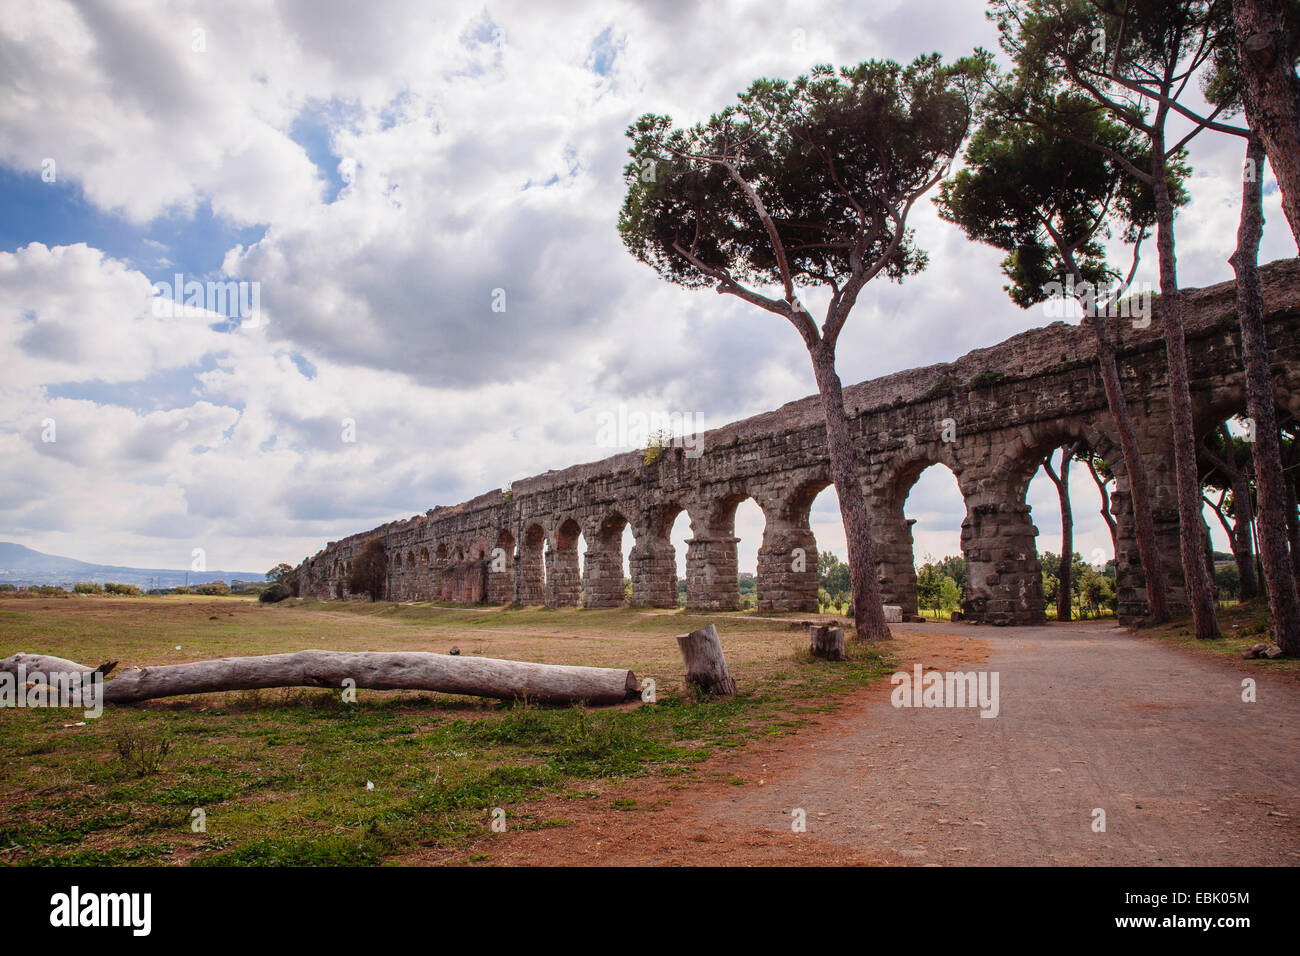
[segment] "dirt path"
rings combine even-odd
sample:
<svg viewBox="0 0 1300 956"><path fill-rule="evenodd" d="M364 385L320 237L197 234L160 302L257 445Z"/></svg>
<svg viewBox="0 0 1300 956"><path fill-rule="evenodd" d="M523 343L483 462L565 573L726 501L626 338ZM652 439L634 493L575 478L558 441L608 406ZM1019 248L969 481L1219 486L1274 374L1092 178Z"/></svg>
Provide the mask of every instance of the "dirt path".
<svg viewBox="0 0 1300 956"><path fill-rule="evenodd" d="M1300 862L1300 686L1293 680L1268 678L1257 670L1157 644L1108 625L1083 624L1008 629L932 624L901 632L895 648L909 672L914 662L944 670L985 670L999 673L1000 714L982 719L974 708L893 708L887 681L865 689L845 708L790 737L768 738L705 765L710 779L684 787L663 777L609 785L597 801L556 801L553 815L573 820L571 827L502 833L476 847L494 863L582 864L765 863L1208 865L1295 865ZM1258 702L1242 702L1242 677L1256 677ZM806 811L807 832L793 833L791 811ZM1106 832L1093 832L1094 809L1105 810ZM613 799L637 801L633 811L610 809Z"/></svg>

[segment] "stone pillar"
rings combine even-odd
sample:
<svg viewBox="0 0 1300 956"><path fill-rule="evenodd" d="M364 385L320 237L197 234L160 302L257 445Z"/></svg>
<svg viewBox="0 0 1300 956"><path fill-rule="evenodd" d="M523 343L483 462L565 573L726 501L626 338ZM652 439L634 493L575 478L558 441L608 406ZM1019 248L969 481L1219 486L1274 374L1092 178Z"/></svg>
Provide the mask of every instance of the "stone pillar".
<svg viewBox="0 0 1300 956"><path fill-rule="evenodd" d="M815 612L819 611L818 594L817 552L815 537L810 529L795 527L773 527L775 522L769 521L764 531L763 543L758 553L757 570L757 608L761 611L802 611Z"/></svg>
<svg viewBox="0 0 1300 956"><path fill-rule="evenodd" d="M468 590L468 603L481 604L486 600L487 592L488 560L480 559L469 564L467 568Z"/></svg>
<svg viewBox="0 0 1300 956"><path fill-rule="evenodd" d="M740 538L727 534L696 535L687 541L687 608L703 610L738 610L740 606L738 574L737 544Z"/></svg>
<svg viewBox="0 0 1300 956"><path fill-rule="evenodd" d="M554 608L575 607L580 604L580 563L576 545L568 548L556 548L548 547L545 553L546 563L546 605Z"/></svg>
<svg viewBox="0 0 1300 956"><path fill-rule="evenodd" d="M1030 508L1007 489L1004 496L982 495L980 502L972 502L962 526L961 543L967 566L968 585L964 613L970 619L999 625L1043 623L1046 619L1040 567L1035 546L1037 531L1030 519Z"/></svg>
<svg viewBox="0 0 1300 956"><path fill-rule="evenodd" d="M1116 523L1116 579L1117 613L1120 624L1131 625L1141 621L1149 614L1145 582L1135 538L1130 487L1126 476L1117 476L1115 487L1109 494L1110 512Z"/></svg>
<svg viewBox="0 0 1300 956"><path fill-rule="evenodd" d="M438 592L442 602L453 602L455 598L455 585L453 569L450 559L446 558L437 559L435 576L438 583Z"/></svg>
<svg viewBox="0 0 1300 956"><path fill-rule="evenodd" d="M896 514L882 516L876 512L871 514L872 532L877 550L878 573L883 604L898 605L904 615L918 615L918 597L913 534L912 529L916 519L907 519L900 508Z"/></svg>
<svg viewBox="0 0 1300 956"><path fill-rule="evenodd" d="M583 606L587 608L601 608L622 607L625 602L625 591L623 577L623 566L620 536L611 542L603 541L593 543L587 549L583 571Z"/></svg>
<svg viewBox="0 0 1300 956"><path fill-rule="evenodd" d="M629 557L629 570L632 583L632 602L634 606L665 608L677 608L677 570L675 549L669 541L662 540L643 545L639 542L634 545Z"/></svg>
<svg viewBox="0 0 1300 956"><path fill-rule="evenodd" d="M534 547L525 544L520 547L516 562L515 603L522 605L541 605L546 603L545 569L543 563L543 552L540 544Z"/></svg>
<svg viewBox="0 0 1300 956"><path fill-rule="evenodd" d="M1162 566L1166 578L1169 610L1172 616L1186 615L1191 613L1185 582L1182 561L1181 544L1182 532L1176 503L1168 508L1153 508L1153 521L1155 528L1156 546L1161 556Z"/></svg>
<svg viewBox="0 0 1300 956"><path fill-rule="evenodd" d="M499 548L494 550L488 566L487 589L487 602L498 604L509 604L514 600L515 574L511 549Z"/></svg>

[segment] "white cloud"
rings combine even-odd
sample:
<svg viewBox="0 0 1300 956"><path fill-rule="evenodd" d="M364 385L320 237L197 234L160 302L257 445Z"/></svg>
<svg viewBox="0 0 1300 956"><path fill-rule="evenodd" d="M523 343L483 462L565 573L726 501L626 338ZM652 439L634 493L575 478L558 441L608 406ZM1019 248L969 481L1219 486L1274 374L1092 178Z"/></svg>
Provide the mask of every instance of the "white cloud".
<svg viewBox="0 0 1300 956"><path fill-rule="evenodd" d="M0 9L0 162L32 172L49 156L94 206L137 224L188 214L206 202L223 221L267 226L261 241L226 252L223 272L260 283L266 323L254 329L215 330L202 321L153 317L145 275L87 245L28 245L0 255L0 344L12 361L0 389L0 523L32 547L104 562L183 566L190 547L205 547L209 566L257 568L313 552L328 538L473 495L518 477L609 454L595 443L597 413L620 405L702 414L711 427L813 392L809 361L792 329L727 297L669 287L625 253L616 231L628 124L642 112L667 112L680 122L706 118L758 76L793 76L818 60L905 59L937 48L952 58L995 39L979 5L924 4L612 3L564 10L524 2L436 4L417 2L230 4L14 0ZM841 342L840 371L845 383L954 357L1043 322L1005 299L996 251L970 244L923 201L912 220L932 266L901 286L878 281L866 290ZM1180 217L1180 272L1189 285L1225 279L1224 237L1234 232L1239 144L1205 137L1195 148L1194 203ZM963 507L933 469L908 499L920 556L955 552ZM813 522L823 547L845 555L832 493L819 499ZM1293 254L1272 193L1265 257ZM323 125L332 160L293 140L300 122ZM741 568L752 567L762 529L741 512ZM1080 541L1106 535L1093 506L1077 506ZM1036 483L1030 494L1044 535L1053 527ZM40 421L58 421L58 445L41 445ZM357 442L342 441L342 419L356 421ZM344 184L332 203L325 183L339 174ZM494 289L505 290L506 311L492 311Z"/></svg>

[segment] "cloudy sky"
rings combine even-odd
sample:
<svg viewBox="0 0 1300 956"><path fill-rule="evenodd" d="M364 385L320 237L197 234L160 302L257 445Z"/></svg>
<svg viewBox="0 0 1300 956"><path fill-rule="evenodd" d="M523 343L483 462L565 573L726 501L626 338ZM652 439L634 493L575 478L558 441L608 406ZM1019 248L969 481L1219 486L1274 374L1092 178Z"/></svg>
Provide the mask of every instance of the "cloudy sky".
<svg viewBox="0 0 1300 956"><path fill-rule="evenodd" d="M949 59L997 42L975 0L836 2L481 3L307 0L253 3L5 1L0 14L0 539L96 562L185 568L201 546L210 568L258 570L313 553L329 539L469 497L523 476L614 453L598 443L598 415L619 409L696 414L712 427L814 392L807 353L784 321L723 296L672 288L627 255L616 232L628 123L649 110L691 123L722 107L758 76L792 77L818 62L847 63L939 51ZM996 251L971 244L923 203L913 220L931 267L902 286L880 282L866 289L841 341L839 367L845 383L943 360L1047 321L1005 298ZM1239 204L1240 141L1204 134L1193 148L1193 203L1179 218L1179 276L1187 286L1224 281ZM916 524L917 556L957 553L963 507L952 476L939 465L924 474L906 505ZM257 323L214 313L156 315L153 285L176 277L258 283ZM1075 474L1078 551L1111 550L1086 471ZM1060 549L1055 491L1041 474L1029 491L1043 551ZM1295 255L1269 175L1263 260ZM818 498L813 521L821 546L845 554L833 491ZM752 569L763 522L750 502L738 515L742 569ZM1150 255L1139 279L1155 280Z"/></svg>

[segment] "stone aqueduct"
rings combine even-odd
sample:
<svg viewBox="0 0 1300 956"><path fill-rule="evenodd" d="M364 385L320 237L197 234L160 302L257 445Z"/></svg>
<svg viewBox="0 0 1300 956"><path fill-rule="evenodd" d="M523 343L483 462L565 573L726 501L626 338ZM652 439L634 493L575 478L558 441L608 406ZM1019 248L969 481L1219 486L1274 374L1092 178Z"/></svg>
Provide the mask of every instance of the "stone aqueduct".
<svg viewBox="0 0 1300 956"><path fill-rule="evenodd" d="M296 569L301 595L348 598L346 571L368 538L382 538L388 553L387 596L391 599L607 607L624 604L622 535L629 524L636 540L629 559L633 605L676 607L678 565L669 532L681 511L688 514L687 607L725 611L739 608L735 514L738 503L752 496L767 522L757 560L758 609L811 611L817 608L816 543L809 524L810 503L830 482L823 421L816 396L705 433L698 458L672 446L647 465L640 450L516 481L508 494L498 490L333 542ZM967 507L960 540L968 568L967 619L997 624L1033 624L1044 619L1044 598L1026 489L1047 452L1079 438L1111 464L1117 479L1110 506L1117 523L1117 573L1120 620L1133 621L1146 614L1145 593L1133 535L1127 477L1095 356L1093 330L1057 322L945 363L893 374L844 389L864 488L867 492L885 600L915 614L917 599L911 526L903 504L923 469L941 462L955 474ZM1158 543L1171 577L1171 603L1184 608L1165 356L1158 296L1148 328L1136 328L1133 319L1109 319L1119 347L1121 373L1148 467ZM1185 293L1188 355L1197 428L1202 435L1246 408L1234 284L1224 283ZM1300 417L1300 259L1275 261L1262 269L1275 394L1278 406ZM585 566L580 570L578 535L587 541Z"/></svg>

